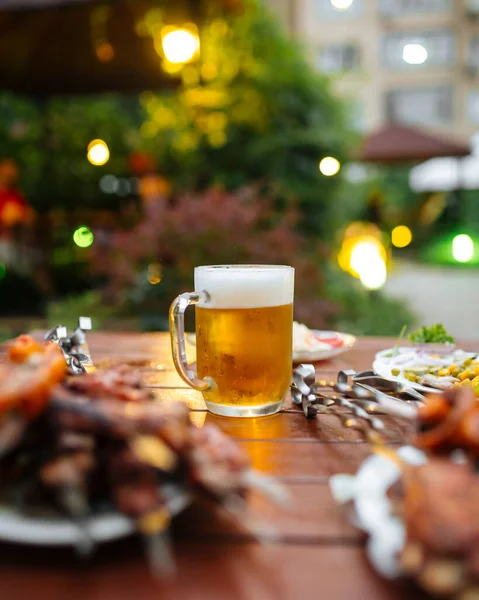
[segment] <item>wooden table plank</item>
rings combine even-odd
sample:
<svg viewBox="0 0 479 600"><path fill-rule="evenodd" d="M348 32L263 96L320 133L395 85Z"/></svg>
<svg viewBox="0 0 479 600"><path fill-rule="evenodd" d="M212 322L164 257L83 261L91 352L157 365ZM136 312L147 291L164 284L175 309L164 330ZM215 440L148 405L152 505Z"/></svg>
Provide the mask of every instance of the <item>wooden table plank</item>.
<svg viewBox="0 0 479 600"><path fill-rule="evenodd" d="M260 529L270 530L275 542L314 544L337 543L341 540L348 544L359 544L364 538L363 534L351 525L344 510L337 505L333 499L326 479L321 483L287 483L286 488L290 494L290 501L287 508L274 505L257 491L248 495L248 503L247 514ZM231 519L228 515L220 515L216 518L211 518L211 514L206 507L194 506L177 519L178 529L187 538L201 534L212 535L225 539L237 538L254 540L254 535L247 528Z"/></svg>
<svg viewBox="0 0 479 600"><path fill-rule="evenodd" d="M237 439L289 441L300 442L306 441L323 443L358 442L363 440L361 435L356 429L347 429L341 425L340 419L333 415L318 415L312 419L305 419L303 412L287 413L282 412L273 416L243 420L237 419L229 419L208 413L205 419L205 423L211 423L217 426L229 435ZM386 417L381 417L388 428L393 432L395 441L405 440L407 436L412 430L412 425L408 421Z"/></svg>
<svg viewBox="0 0 479 600"><path fill-rule="evenodd" d="M370 453L370 446L363 442L346 444L342 443L317 444L313 443L282 443L275 440L268 441L240 441L241 445L246 451L250 457L254 468L271 474L283 480L310 481L326 481L333 473L355 473L360 464Z"/></svg>
<svg viewBox="0 0 479 600"><path fill-rule="evenodd" d="M209 414L200 393L187 388L174 371L167 334L129 334L92 332L88 337L94 360L99 365L129 363L139 369L158 402L183 402L191 409L190 418L198 426L213 423L235 438L251 458L253 467L278 477L292 493L294 504L289 512L270 505L254 493L250 499L249 509L253 517L276 525L279 536L277 543L264 546L248 541L243 530L213 519L203 519L199 507L182 516L175 525L178 576L174 581L158 583L150 577L139 541L135 538L102 546L93 558L82 563L69 549L54 550L36 549L0 544L0 586L2 597L26 600L34 595L51 600L134 600L173 599L292 600L361 598L394 600L421 597L414 589L384 581L369 568L361 542L363 538L349 523L344 513L334 503L327 484L329 476L336 473L354 473L371 450L357 432L343 429L335 417L322 415L308 421L288 399L281 414L270 417L251 419L229 419ZM355 349L330 361L316 364L317 379L334 380L339 369L348 368L359 370L370 368L376 351L394 345L393 339L362 338ZM396 432L398 442L407 439L413 427L403 420L384 418L386 424ZM194 360L194 347L189 347L189 354Z"/></svg>
<svg viewBox="0 0 479 600"><path fill-rule="evenodd" d="M94 560L84 565L62 553L56 554L56 563L51 565L44 553L30 553L24 550L22 555L14 551L3 558L0 553L0 582L4 599L30 600L32 596L52 600L116 600L120 599L151 600L160 598L164 600L316 600L322 597L328 600L340 600L362 598L369 600L415 600L423 597L411 588L385 581L372 572L361 548L344 545L269 545L226 543L212 544L199 541L178 543L174 549L177 560L177 576L174 581L158 583L149 574L144 562L139 555L139 546L130 543L129 552L125 553L125 546L119 545L115 548L104 548Z"/></svg>

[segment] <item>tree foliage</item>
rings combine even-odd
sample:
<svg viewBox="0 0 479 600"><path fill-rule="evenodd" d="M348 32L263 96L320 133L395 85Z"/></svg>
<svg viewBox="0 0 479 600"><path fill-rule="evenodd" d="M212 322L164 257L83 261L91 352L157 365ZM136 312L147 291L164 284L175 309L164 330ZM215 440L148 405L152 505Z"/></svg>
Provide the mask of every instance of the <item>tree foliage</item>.
<svg viewBox="0 0 479 600"><path fill-rule="evenodd" d="M177 197L174 205L150 210L149 215L128 231L117 231L108 237L98 236L93 263L98 271L106 276L108 297L116 301L127 301L135 314L166 314L172 299L181 292L193 288L194 266L208 264L251 264L258 263L289 264L296 268L296 288L295 309L297 318L319 327L327 325L327 318L334 310L334 306L324 298L323 280L318 266L323 250L318 243L311 243L295 230L298 215L293 206L278 213L271 198L263 194L255 187L246 187L230 193L221 188L212 188L200 193L185 192Z"/></svg>
<svg viewBox="0 0 479 600"><path fill-rule="evenodd" d="M34 209L45 211L60 207L74 209L115 207L110 198L102 194L98 187L99 180L103 174L112 172L121 175L127 173L128 153L141 141L138 132L142 114L137 98L123 98L113 95L98 97L66 98L54 98L47 100L29 99L5 93L0 95L0 157L14 158L20 169L20 186ZM109 147L112 159L103 167L94 167L86 160L87 146L95 138L105 139Z"/></svg>
<svg viewBox="0 0 479 600"><path fill-rule="evenodd" d="M162 171L179 187L199 190L219 183L231 190L260 180L273 186L278 199L296 198L307 217L305 221L312 231L324 231L328 206L334 202L339 182L338 178L326 178L318 172L318 161L327 154L344 160L351 137L346 122L343 106L331 92L328 80L314 72L301 49L288 39L262 5L254 0L246 0L244 13L229 20L215 19L201 30L201 59L197 62L186 66L181 70L182 82L180 91L162 94L144 93L140 98L148 116L141 129L145 148L159 157Z"/></svg>

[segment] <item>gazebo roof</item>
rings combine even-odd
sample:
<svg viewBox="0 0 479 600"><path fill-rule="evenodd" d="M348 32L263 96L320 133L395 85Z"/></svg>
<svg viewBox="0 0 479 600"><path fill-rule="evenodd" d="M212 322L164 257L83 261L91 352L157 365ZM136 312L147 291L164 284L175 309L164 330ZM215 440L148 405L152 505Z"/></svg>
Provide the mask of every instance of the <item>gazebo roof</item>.
<svg viewBox="0 0 479 600"><path fill-rule="evenodd" d="M470 152L469 144L461 143L438 135L434 135L422 130L402 125L388 125L367 137L359 154L359 160L366 162L383 162L387 163L402 162L413 162L422 161L432 158L448 156L467 156Z"/></svg>

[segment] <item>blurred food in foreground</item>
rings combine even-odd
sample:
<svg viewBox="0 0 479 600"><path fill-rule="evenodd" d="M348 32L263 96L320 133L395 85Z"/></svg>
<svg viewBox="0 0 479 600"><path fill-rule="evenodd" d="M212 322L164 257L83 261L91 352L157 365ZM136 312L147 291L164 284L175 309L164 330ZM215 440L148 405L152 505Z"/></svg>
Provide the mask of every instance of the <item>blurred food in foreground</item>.
<svg viewBox="0 0 479 600"><path fill-rule="evenodd" d="M479 402L471 387L459 386L450 389L440 395L428 395L425 405L419 408L418 416L419 424L419 431L415 439L415 444L419 447L428 451L446 453L455 450L463 450L470 458L479 459Z"/></svg>
<svg viewBox="0 0 479 600"><path fill-rule="evenodd" d="M214 426L195 427L190 421L188 408L180 402L155 403L151 390L144 387L137 372L124 365L73 377L67 377L64 357L55 343L39 344L28 336L21 336L9 346L6 359L0 366L0 468L1 478L0 495L6 511L18 506L27 513L39 511L58 519L67 514L88 538L87 518L117 510L131 518L145 538L163 534L173 516L169 511L172 495L212 501L212 506L219 506L245 526L249 526L245 493L254 485L278 501L283 495L275 484L251 470L248 458L236 444Z"/></svg>
<svg viewBox="0 0 479 600"><path fill-rule="evenodd" d="M404 503L399 513L404 520L407 533L407 540L400 554L400 564L407 574L413 576L424 589L435 595L464 599L476 597L479 581L479 478L471 466L455 464L448 460L434 459L423 465L405 468L402 477L402 483Z"/></svg>

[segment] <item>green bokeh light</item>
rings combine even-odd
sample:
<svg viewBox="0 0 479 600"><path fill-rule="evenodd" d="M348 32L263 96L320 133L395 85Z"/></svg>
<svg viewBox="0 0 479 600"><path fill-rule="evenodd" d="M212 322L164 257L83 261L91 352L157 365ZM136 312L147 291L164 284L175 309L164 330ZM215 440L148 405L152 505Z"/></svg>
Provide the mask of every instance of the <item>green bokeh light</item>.
<svg viewBox="0 0 479 600"><path fill-rule="evenodd" d="M439 236L422 249L420 253L421 259L430 264L445 265L453 265L457 267L473 267L477 268L479 265L479 238L472 233L467 236L471 238L473 245L473 252L466 262L459 261L454 257L453 250L453 240L458 237L458 234L452 234Z"/></svg>
<svg viewBox="0 0 479 600"><path fill-rule="evenodd" d="M6 275L6 266L2 263L0 261L0 280L2 280Z"/></svg>
<svg viewBox="0 0 479 600"><path fill-rule="evenodd" d="M452 242L452 250L453 258L457 261L463 263L469 262L474 256L474 243L471 237L466 234L460 234L455 236Z"/></svg>
<svg viewBox="0 0 479 600"><path fill-rule="evenodd" d="M92 231L88 227L84 226L80 226L74 231L73 236L73 240L76 245L81 248L88 248L93 244L94 240L94 235Z"/></svg>

